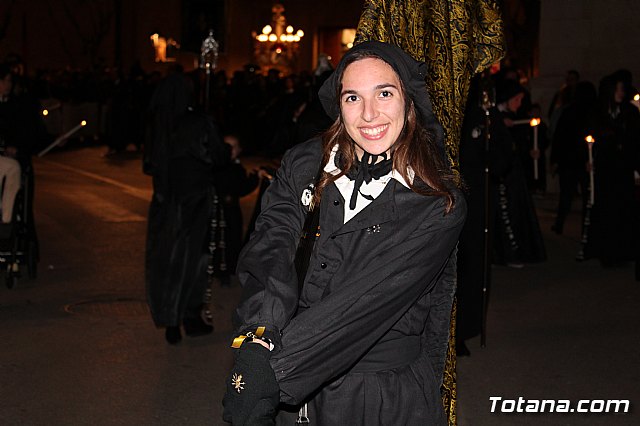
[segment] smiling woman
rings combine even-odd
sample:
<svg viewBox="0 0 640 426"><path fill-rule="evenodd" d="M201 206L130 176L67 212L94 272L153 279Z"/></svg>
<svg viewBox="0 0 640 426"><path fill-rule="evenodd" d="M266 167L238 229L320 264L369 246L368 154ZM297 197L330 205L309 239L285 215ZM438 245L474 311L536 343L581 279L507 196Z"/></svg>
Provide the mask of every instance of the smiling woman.
<svg viewBox="0 0 640 426"><path fill-rule="evenodd" d="M442 425L445 421L440 394L453 294L451 275L455 266L450 259L465 217L465 203L443 163L443 132L433 115L424 80L424 66L393 45L367 41L350 49L319 93L324 108L335 123L323 136L294 147L284 156L280 170L264 196L260 217L239 261L238 274L246 296L236 311L237 335L232 346L238 350L236 362L226 384L224 419L236 425L292 424L298 410L298 422L318 425L361 424L371 425L420 424ZM242 377L243 387L238 387L238 377Z"/></svg>
<svg viewBox="0 0 640 426"><path fill-rule="evenodd" d="M366 58L354 63L346 69L342 81L342 91L341 102L342 118L348 133L354 141L357 156L361 158L365 150L373 155L379 155L383 153L390 155L391 146L395 143L403 129L405 116L405 103L399 79L392 67L380 59L374 58Z"/></svg>

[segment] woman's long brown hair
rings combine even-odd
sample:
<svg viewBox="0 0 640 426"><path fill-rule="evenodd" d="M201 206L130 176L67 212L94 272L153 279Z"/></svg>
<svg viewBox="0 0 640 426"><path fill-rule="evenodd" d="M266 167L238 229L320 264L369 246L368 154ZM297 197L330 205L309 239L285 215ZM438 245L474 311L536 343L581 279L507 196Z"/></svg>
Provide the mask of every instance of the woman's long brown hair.
<svg viewBox="0 0 640 426"><path fill-rule="evenodd" d="M422 126L417 117L416 109L413 101L406 96L403 83L399 77L405 97L405 121L403 130L398 139L392 146L393 169L400 173L413 191L423 196L441 196L446 197L447 201L446 213L451 210L455 202L451 189L455 184L455 178L449 167L445 165L442 155L435 146L432 132ZM337 176L323 171L314 194L313 205L318 206L324 188L345 174L354 167L356 158L355 143L348 134L346 128L340 115L329 129L322 136L322 164L328 164L333 147L337 144L343 170ZM355 56L343 69L347 68L352 63L366 57L379 57L369 54ZM343 84L339 84L336 97L339 101ZM408 173L410 167L415 174L412 180Z"/></svg>

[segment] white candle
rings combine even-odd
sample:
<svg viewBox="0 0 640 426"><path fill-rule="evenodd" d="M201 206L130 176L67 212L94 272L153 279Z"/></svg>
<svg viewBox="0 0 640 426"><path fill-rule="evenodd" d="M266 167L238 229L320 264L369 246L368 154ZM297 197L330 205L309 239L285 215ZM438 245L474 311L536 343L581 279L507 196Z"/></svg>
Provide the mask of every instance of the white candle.
<svg viewBox="0 0 640 426"><path fill-rule="evenodd" d="M534 136L533 141L533 150L538 152L538 126L540 123L540 119L534 118L530 122L530 124L533 128L533 132ZM537 157L533 159L534 163L534 181L539 179L538 159Z"/></svg>
<svg viewBox="0 0 640 426"><path fill-rule="evenodd" d="M52 149L63 141L70 137L72 135L87 124L86 120L82 120L79 124L64 134L59 137L52 143L46 148L38 154L38 158L43 156Z"/></svg>
<svg viewBox="0 0 640 426"><path fill-rule="evenodd" d="M585 139L588 145L588 159L590 167L589 166L590 188L590 205L592 206L594 205L595 183L594 175L593 160L593 153L592 149L595 139L589 134Z"/></svg>

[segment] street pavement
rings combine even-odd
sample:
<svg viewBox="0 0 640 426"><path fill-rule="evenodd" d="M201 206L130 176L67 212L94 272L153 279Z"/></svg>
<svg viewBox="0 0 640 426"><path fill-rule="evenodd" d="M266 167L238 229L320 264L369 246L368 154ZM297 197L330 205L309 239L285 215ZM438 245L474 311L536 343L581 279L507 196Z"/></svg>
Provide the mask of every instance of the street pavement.
<svg viewBox="0 0 640 426"><path fill-rule="evenodd" d="M162 331L154 327L144 300L144 252L147 208L151 193L151 179L141 173L140 155L129 153L103 158L104 147L89 146L55 151L41 159L35 159L36 183L35 213L41 248L41 259L36 280L21 279L16 289L0 288L0 426L27 425L221 425L221 403L225 377L232 363L230 315L240 296L240 287L216 288L214 318L216 329L212 335L185 339L177 346L167 345ZM458 425L640 425L640 283L634 281L632 265L604 270L596 261L575 262L579 238L578 214L572 212L563 237L549 233L555 200L550 196L536 202L550 260L520 269L494 267L486 348L480 348L479 339L468 341L472 356L458 359ZM491 413L491 396L507 400L566 399L576 403L580 399L630 399L630 414ZM256 193L242 199L244 213L251 212ZM248 159L249 167L261 161Z"/></svg>

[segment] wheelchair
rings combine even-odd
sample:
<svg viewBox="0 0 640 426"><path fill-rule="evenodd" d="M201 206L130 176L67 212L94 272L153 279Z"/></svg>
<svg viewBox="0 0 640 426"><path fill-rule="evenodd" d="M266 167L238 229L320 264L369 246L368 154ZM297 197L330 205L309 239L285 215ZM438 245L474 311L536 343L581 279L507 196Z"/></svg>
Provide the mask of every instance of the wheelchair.
<svg viewBox="0 0 640 426"><path fill-rule="evenodd" d="M35 279L37 272L38 248L31 203L33 199L31 192L33 186L31 181L33 175L30 165L21 170L21 185L14 202L12 218L11 223L0 223L0 274L4 273L5 285L10 289L15 289L26 268L26 274L29 279ZM4 179L1 183L0 189L4 190Z"/></svg>

